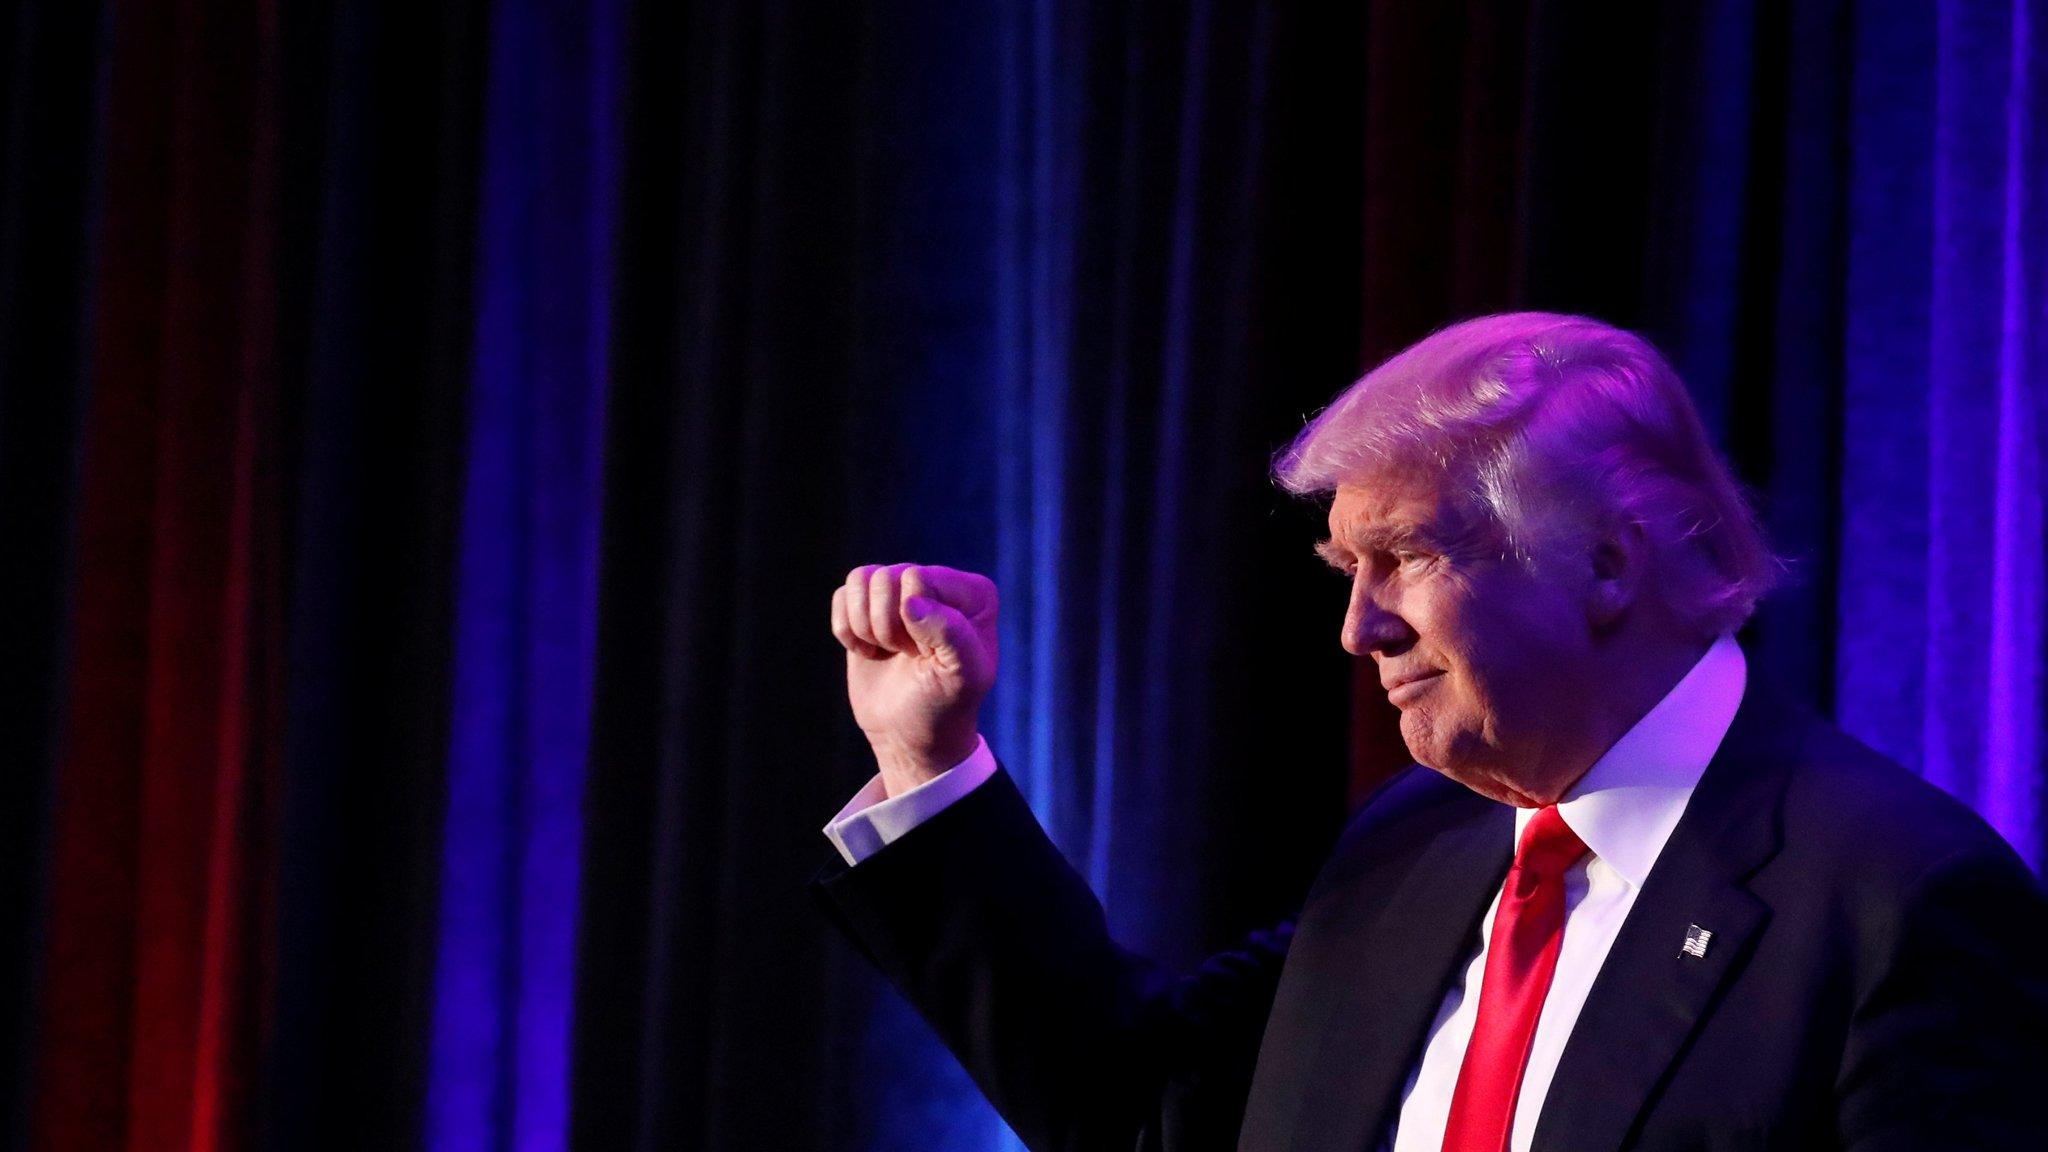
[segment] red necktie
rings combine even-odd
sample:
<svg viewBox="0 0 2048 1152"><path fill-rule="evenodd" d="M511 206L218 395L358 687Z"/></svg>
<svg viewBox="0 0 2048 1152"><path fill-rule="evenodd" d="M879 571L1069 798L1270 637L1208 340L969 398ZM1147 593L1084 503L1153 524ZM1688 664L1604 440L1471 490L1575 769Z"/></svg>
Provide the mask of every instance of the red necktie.
<svg viewBox="0 0 2048 1152"><path fill-rule="evenodd" d="M1503 888L1490 939L1474 1033L1465 1054L1452 1099L1442 1152L1503 1152L1508 1148L1516 1102L1540 1013L1556 966L1564 931L1564 873L1587 849L1552 806L1540 809L1525 830Z"/></svg>

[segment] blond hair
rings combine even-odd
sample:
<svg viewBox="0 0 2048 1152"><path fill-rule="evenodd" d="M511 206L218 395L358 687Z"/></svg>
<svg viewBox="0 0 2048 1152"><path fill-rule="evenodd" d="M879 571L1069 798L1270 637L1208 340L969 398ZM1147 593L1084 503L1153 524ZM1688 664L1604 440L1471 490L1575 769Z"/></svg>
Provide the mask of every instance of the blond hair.
<svg viewBox="0 0 2048 1152"><path fill-rule="evenodd" d="M1666 596L1683 616L1709 635L1736 629L1784 573L1730 468L1713 448L1683 383L1655 347L1633 334L1585 317L1529 312L1480 317L1442 329L1384 362L1336 398L1274 459L1275 478L1297 496L1324 493L1392 467L1425 469L1460 487L1495 523L1508 550L1526 561L1534 534L1559 518L1623 517L1643 525L1658 554Z"/></svg>

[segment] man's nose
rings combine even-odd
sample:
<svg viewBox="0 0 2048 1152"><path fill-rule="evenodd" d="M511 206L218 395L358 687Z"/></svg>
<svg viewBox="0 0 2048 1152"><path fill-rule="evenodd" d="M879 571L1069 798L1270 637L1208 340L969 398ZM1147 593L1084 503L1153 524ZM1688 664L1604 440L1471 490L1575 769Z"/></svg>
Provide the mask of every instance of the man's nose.
<svg viewBox="0 0 2048 1152"><path fill-rule="evenodd" d="M1365 656L1375 652L1402 648L1413 639L1413 633L1403 618L1378 600L1365 580L1360 580L1355 584L1340 638L1341 644L1347 652L1355 656Z"/></svg>

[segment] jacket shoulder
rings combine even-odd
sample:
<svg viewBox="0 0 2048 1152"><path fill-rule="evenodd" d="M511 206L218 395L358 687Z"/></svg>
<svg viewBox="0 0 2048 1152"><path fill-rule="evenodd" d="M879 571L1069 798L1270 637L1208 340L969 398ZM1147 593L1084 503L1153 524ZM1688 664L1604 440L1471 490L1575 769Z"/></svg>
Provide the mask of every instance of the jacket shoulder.
<svg viewBox="0 0 2048 1152"><path fill-rule="evenodd" d="M1319 882L1319 887L1385 862L1412 859L1427 843L1448 829L1476 819L1504 815L1509 809L1426 767L1414 763L1376 790L1350 819L1331 852Z"/></svg>
<svg viewBox="0 0 2048 1152"><path fill-rule="evenodd" d="M1800 728L1793 770L1788 774L1783 809L1785 844L1805 847L1831 858L1850 862L1871 881L1905 885L1945 861L1972 860L2026 872L2026 867L2002 837L1981 816L1952 795L1832 725L1816 719Z"/></svg>

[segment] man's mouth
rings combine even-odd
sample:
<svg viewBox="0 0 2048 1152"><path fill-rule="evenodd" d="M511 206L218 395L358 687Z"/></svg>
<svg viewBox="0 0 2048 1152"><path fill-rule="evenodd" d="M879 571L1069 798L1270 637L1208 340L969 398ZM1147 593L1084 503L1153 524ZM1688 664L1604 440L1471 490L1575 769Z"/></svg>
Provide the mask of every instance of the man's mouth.
<svg viewBox="0 0 2048 1152"><path fill-rule="evenodd" d="M1397 708L1404 707L1431 689L1435 683L1444 673L1440 670L1400 677L1385 688L1389 702Z"/></svg>

